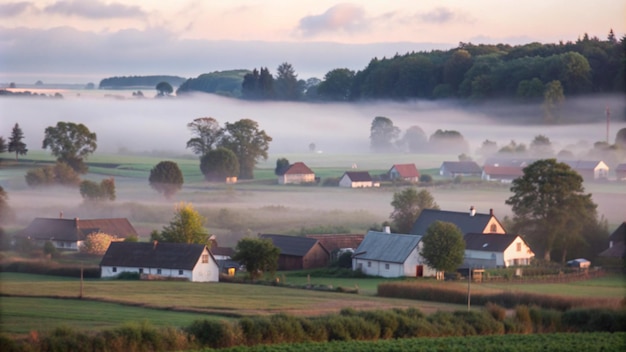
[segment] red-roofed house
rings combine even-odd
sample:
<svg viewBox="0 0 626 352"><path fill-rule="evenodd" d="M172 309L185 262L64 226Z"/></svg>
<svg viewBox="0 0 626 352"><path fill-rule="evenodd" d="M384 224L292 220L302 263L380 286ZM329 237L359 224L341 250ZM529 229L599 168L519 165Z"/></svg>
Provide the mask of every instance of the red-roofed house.
<svg viewBox="0 0 626 352"><path fill-rule="evenodd" d="M302 162L297 162L290 165L287 170L283 174L278 176L278 184L292 184L311 183L315 182L315 175L313 171L306 165Z"/></svg>
<svg viewBox="0 0 626 352"><path fill-rule="evenodd" d="M519 177L523 176L523 170L525 166L505 166L489 165L485 165L483 168L482 179L490 181L499 181L505 183L510 183L515 179Z"/></svg>
<svg viewBox="0 0 626 352"><path fill-rule="evenodd" d="M414 164L394 164L388 172L389 178L391 180L402 180L410 182L419 182L420 173L419 172Z"/></svg>

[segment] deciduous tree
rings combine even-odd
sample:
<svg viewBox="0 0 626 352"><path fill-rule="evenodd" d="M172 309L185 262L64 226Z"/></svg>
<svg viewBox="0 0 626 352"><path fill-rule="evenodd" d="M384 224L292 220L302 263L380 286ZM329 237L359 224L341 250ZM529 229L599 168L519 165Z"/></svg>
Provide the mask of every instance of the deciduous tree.
<svg viewBox="0 0 626 352"><path fill-rule="evenodd" d="M219 125L216 119L209 117L201 117L203 118L198 118L187 124L187 126L190 130L193 136L187 143L186 147L191 149L196 154L202 156L213 150L219 141L223 133L223 129Z"/></svg>
<svg viewBox="0 0 626 352"><path fill-rule="evenodd" d="M85 173L88 169L83 160L85 159L97 149L97 138L96 133L91 132L85 125L71 122L58 122L55 127L50 126L46 128L42 148L51 150L52 155L56 156L59 162L63 162L70 166L78 173Z"/></svg>
<svg viewBox="0 0 626 352"><path fill-rule="evenodd" d="M253 238L242 238L237 244L232 259L239 262L245 266L249 276L253 280L259 278L263 273L268 272L272 274L275 272L278 266L278 260L280 253L279 248L274 245L271 240L267 239Z"/></svg>
<svg viewBox="0 0 626 352"><path fill-rule="evenodd" d="M225 133L220 142L220 146L228 149L234 152L238 159L240 167L239 179L254 179L254 167L259 159L267 160L268 154L269 144L273 139L266 134L264 130L260 130L257 122L250 119L243 119L236 122L225 124Z"/></svg>
<svg viewBox="0 0 626 352"><path fill-rule="evenodd" d="M3 153L7 151L7 144L4 138L5 137L0 136L0 153Z"/></svg>
<svg viewBox="0 0 626 352"><path fill-rule="evenodd" d="M121 239L113 235L108 234L99 232L87 235L85 240L80 250L82 252L94 255L103 255L107 250L111 243L115 241L121 241Z"/></svg>
<svg viewBox="0 0 626 352"><path fill-rule="evenodd" d="M284 174L288 168L289 168L290 164L289 160L285 158L278 158L276 162L276 166L274 171L275 175L279 176L284 175Z"/></svg>
<svg viewBox="0 0 626 352"><path fill-rule="evenodd" d="M164 195L168 199L178 192L182 187L184 180L182 172L178 166L178 164L172 161L160 161L155 167L150 170L149 183L151 187Z"/></svg>
<svg viewBox="0 0 626 352"><path fill-rule="evenodd" d="M170 83L166 82L167 81L162 81L156 85L157 95L158 96L165 96L169 95L173 92L173 88Z"/></svg>
<svg viewBox="0 0 626 352"><path fill-rule="evenodd" d="M424 131L418 126L411 126L406 130L404 135L402 141L407 147L409 152L413 153L424 152L427 147L428 140Z"/></svg>
<svg viewBox="0 0 626 352"><path fill-rule="evenodd" d="M196 211L191 203L180 202L175 207L175 211L174 216L169 225L165 226L160 233L152 233L152 239L167 242L209 245L209 239L210 235L204 226L206 222L206 218L201 215Z"/></svg>
<svg viewBox="0 0 626 352"><path fill-rule="evenodd" d="M115 191L115 182L113 178L111 178L102 180L100 184L93 181L88 180L84 180L80 183L79 190L81 195L85 200L96 201L111 201L115 200L116 196Z"/></svg>
<svg viewBox="0 0 626 352"><path fill-rule="evenodd" d="M386 117L378 116L372 120L370 131L370 147L372 151L379 152L389 152L394 150L394 144L400 133L400 129L394 125L392 120Z"/></svg>
<svg viewBox="0 0 626 352"><path fill-rule="evenodd" d="M324 77L324 80L318 85L317 94L324 99L335 101L346 101L350 99L352 86L355 74L355 72L346 68L330 70Z"/></svg>
<svg viewBox="0 0 626 352"><path fill-rule="evenodd" d="M522 176L514 180L511 187L512 196L506 200L506 204L510 205L514 214L514 230L524 235L533 249L538 253L542 253L545 260L550 260L552 252L559 251L561 255L561 261L565 260L569 248L582 242L583 237L582 230L589 224L597 223L596 205L591 198L591 194L585 194L582 177L565 163L558 162L554 159L543 159L535 162L524 168Z"/></svg>
<svg viewBox="0 0 626 352"><path fill-rule="evenodd" d="M426 190L417 191L414 187L410 187L403 190L403 191L394 193L391 204L394 209L390 216L397 232L407 234L411 232L414 223L417 218L424 209L439 209L439 207L430 193Z"/></svg>
<svg viewBox="0 0 626 352"><path fill-rule="evenodd" d="M536 135L530 145L529 151L533 155L539 157L549 157L554 155L554 151L553 151L551 142L549 138L543 135Z"/></svg>
<svg viewBox="0 0 626 352"><path fill-rule="evenodd" d="M422 239L423 246L420 253L428 265L440 272L453 271L457 269L459 265L463 263L465 245L461 231L455 224L447 222L437 221L430 225Z"/></svg>
<svg viewBox="0 0 626 352"><path fill-rule="evenodd" d="M12 130L11 136L9 137L8 150L10 152L15 152L15 157L18 161L18 155L26 155L28 151L26 144L23 141L24 135L22 130L16 122Z"/></svg>
<svg viewBox="0 0 626 352"><path fill-rule="evenodd" d="M544 103L543 101L544 120L547 122L551 122L559 120L560 116L560 110L565 98L563 91L563 88L560 81L555 80L546 84L544 92Z"/></svg>
<svg viewBox="0 0 626 352"><path fill-rule="evenodd" d="M239 162L237 156L231 150L221 147L218 148L210 151L201 157L200 162L200 168L207 181L220 182L224 182L227 178L239 176Z"/></svg>
<svg viewBox="0 0 626 352"><path fill-rule="evenodd" d="M80 183L80 177L71 167L66 164L58 161L55 165L52 165L34 169L27 171L25 178L27 184L32 187L54 185L75 186Z"/></svg>

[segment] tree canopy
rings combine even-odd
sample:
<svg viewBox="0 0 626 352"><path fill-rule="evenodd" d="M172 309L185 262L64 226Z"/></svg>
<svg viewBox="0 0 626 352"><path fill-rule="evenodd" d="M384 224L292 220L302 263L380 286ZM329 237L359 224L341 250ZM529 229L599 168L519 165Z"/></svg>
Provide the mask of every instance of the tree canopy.
<svg viewBox="0 0 626 352"><path fill-rule="evenodd" d="M389 152L394 150L394 144L400 133L400 129L394 125L392 120L386 117L378 116L372 120L370 131L370 147L372 151L379 152Z"/></svg>
<svg viewBox="0 0 626 352"><path fill-rule="evenodd" d="M289 160L285 158L278 158L276 162L276 168L275 166L274 174L278 176L284 175L284 174L287 170L289 168L290 164Z"/></svg>
<svg viewBox="0 0 626 352"><path fill-rule="evenodd" d="M174 216L168 225L164 227L160 233L154 231L151 236L153 240L167 242L209 245L209 239L210 235L205 228L206 218L201 215L196 211L191 203L180 202L175 207Z"/></svg>
<svg viewBox="0 0 626 352"><path fill-rule="evenodd" d="M510 205L514 214L513 221L515 231L524 235L533 249L538 253L542 253L545 260L549 261L553 252L559 251L564 262L568 250L584 241L583 232L586 227L597 222L596 204L592 202L591 194L585 194L582 177L565 163L558 162L554 159L543 159L535 162L524 168L522 176L514 180L511 187L512 196L506 200L506 204Z"/></svg>
<svg viewBox="0 0 626 352"><path fill-rule="evenodd" d="M116 199L115 186L115 182L113 178L109 178L101 181L99 185L96 181L84 180L80 183L79 188L80 193L83 199L91 201L113 201Z"/></svg>
<svg viewBox="0 0 626 352"><path fill-rule="evenodd" d="M157 96L164 96L169 95L173 93L173 88L171 84L166 81L162 81L157 84L155 88L157 91Z"/></svg>
<svg viewBox="0 0 626 352"><path fill-rule="evenodd" d="M50 126L45 129L44 138L42 148L51 150L52 155L56 156L59 162L63 162L70 166L78 173L84 173L88 170L83 160L85 159L97 149L97 138L96 133L92 132L84 125L71 122L58 122L55 127Z"/></svg>
<svg viewBox="0 0 626 352"><path fill-rule="evenodd" d="M221 147L210 151L202 156L200 160L200 169L207 181L219 182L223 182L228 178L238 176L240 171L238 158L231 150Z"/></svg>
<svg viewBox="0 0 626 352"><path fill-rule="evenodd" d="M390 216L394 226L394 232L407 234L411 232L414 223L424 209L439 209L439 207L432 196L429 191L424 189L418 192L415 187L409 187L400 192L394 193L391 204L394 209Z"/></svg>
<svg viewBox="0 0 626 352"><path fill-rule="evenodd" d="M184 180L182 172L178 166L178 164L172 161L160 161L155 167L150 170L149 183L152 188L163 194L166 198L170 198L181 189L184 182Z"/></svg>
<svg viewBox="0 0 626 352"><path fill-rule="evenodd" d="M282 100L295 101L300 100L303 93L304 84L300 84L294 69L290 63L284 62L277 67L277 76L274 81L274 85L277 99Z"/></svg>
<svg viewBox="0 0 626 352"><path fill-rule="evenodd" d="M190 140L187 141L187 148L190 148L196 154L201 156L206 154L210 151L213 150L219 141L223 133L223 129L219 125L218 121L211 117L204 117L195 119L187 125L193 136Z"/></svg>
<svg viewBox="0 0 626 352"><path fill-rule="evenodd" d="M264 130L260 130L256 121L249 119L243 119L233 123L226 122L224 130L224 135L218 145L234 152L238 159L240 167L239 179L254 179L254 167L259 159L267 160L268 154L269 144L273 139L266 134Z"/></svg>
<svg viewBox="0 0 626 352"><path fill-rule="evenodd" d="M11 136L9 137L8 150L10 152L15 152L15 157L18 161L18 155L26 155L28 151L26 144L23 141L24 136L23 132L18 123L16 123L12 130Z"/></svg>
<svg viewBox="0 0 626 352"><path fill-rule="evenodd" d="M463 263L465 245L461 231L454 223L436 221L430 225L422 239L423 246L420 253L427 264L438 271L453 271L457 269L459 265Z"/></svg>
<svg viewBox="0 0 626 352"><path fill-rule="evenodd" d="M0 153L3 153L7 151L7 144L4 138L5 137L0 136Z"/></svg>
<svg viewBox="0 0 626 352"><path fill-rule="evenodd" d="M274 273L278 266L278 260L280 253L280 249L273 244L271 240L267 239L253 238L242 238L237 244L232 259L239 262L244 265L249 276L253 280L261 276L264 272Z"/></svg>

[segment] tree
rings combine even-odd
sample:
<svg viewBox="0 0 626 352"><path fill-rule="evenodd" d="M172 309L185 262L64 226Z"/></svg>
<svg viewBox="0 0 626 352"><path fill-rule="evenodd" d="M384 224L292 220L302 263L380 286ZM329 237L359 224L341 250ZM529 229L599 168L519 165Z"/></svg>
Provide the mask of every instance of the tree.
<svg viewBox="0 0 626 352"><path fill-rule="evenodd" d="M286 62L278 66L277 71L277 76L274 82L275 91L278 99L293 101L300 99L302 95L302 91L298 83L297 75L292 65Z"/></svg>
<svg viewBox="0 0 626 352"><path fill-rule="evenodd" d="M346 101L350 99L351 95L351 90L355 74L355 72L346 68L342 68L340 69L335 69L330 71L324 76L324 80L318 85L317 94L321 97L327 100L340 101Z"/></svg>
<svg viewBox="0 0 626 352"><path fill-rule="evenodd" d="M65 163L74 169L77 173L85 173L88 169L83 160L85 159L97 149L97 138L96 133L91 132L85 125L71 122L58 122L55 127L50 126L46 128L42 148L51 150L51 154L57 157L57 161Z"/></svg>
<svg viewBox="0 0 626 352"><path fill-rule="evenodd" d="M43 250L44 255L45 255L50 258L54 258L58 257L59 254L57 249L51 241L47 241L44 243Z"/></svg>
<svg viewBox="0 0 626 352"><path fill-rule="evenodd" d="M244 265L251 280L254 280L261 276L263 272L269 272L273 275L277 268L278 264L278 260L280 253L280 249L273 244L271 240L267 239L253 238L242 238L237 244L232 259Z"/></svg>
<svg viewBox="0 0 626 352"><path fill-rule="evenodd" d="M196 244L202 244L209 245L209 239L210 235L204 226L206 222L206 218L201 215L196 211L191 203L180 202L175 207L175 212L173 218L168 225L164 227L161 233L153 233L152 239L165 242Z"/></svg>
<svg viewBox="0 0 626 352"><path fill-rule="evenodd" d="M12 217L12 211L8 203L8 195L2 186L0 186L0 225L4 223Z"/></svg>
<svg viewBox="0 0 626 352"><path fill-rule="evenodd" d="M427 139L426 135L422 129L418 126L411 126L406 130L404 135L401 141L408 147L408 151L413 153L424 152L427 145Z"/></svg>
<svg viewBox="0 0 626 352"><path fill-rule="evenodd" d="M448 152L463 153L468 152L469 148L469 144L468 143L460 132L453 130L443 130L439 129L430 136L429 141L430 147L433 151L442 152Z"/></svg>
<svg viewBox="0 0 626 352"><path fill-rule="evenodd" d="M173 92L173 88L170 83L166 82L167 81L162 81L156 85L157 95L158 96L165 96L169 95Z"/></svg>
<svg viewBox="0 0 626 352"><path fill-rule="evenodd" d="M597 221L596 205L591 198L591 194L585 194L581 176L566 164L558 162L554 159L543 159L535 162L524 168L522 176L514 180L511 187L512 196L506 200L506 204L511 205L514 216L514 230L525 235L534 250L543 254L544 259L550 261L552 251L561 251L563 262L569 248L582 240L582 232L586 225Z"/></svg>
<svg viewBox="0 0 626 352"><path fill-rule="evenodd" d="M461 231L455 224L447 222L437 221L430 225L422 239L423 246L420 252L420 254L428 265L440 272L453 271L457 269L459 265L463 263L465 245Z"/></svg>
<svg viewBox="0 0 626 352"><path fill-rule="evenodd" d="M9 137L8 150L10 152L15 152L15 157L18 161L18 155L26 155L28 151L26 145L23 141L24 136L23 132L16 122L12 130L11 137Z"/></svg>
<svg viewBox="0 0 626 352"><path fill-rule="evenodd" d="M150 186L169 199L182 188L184 181L183 175L176 162L170 161L161 161L150 171L149 182Z"/></svg>
<svg viewBox="0 0 626 352"><path fill-rule="evenodd" d="M394 225L396 232L410 234L414 223L424 209L439 209L439 207L430 193L426 190L417 191L414 187L411 187L399 192L394 193L391 204L394 209L390 216Z"/></svg>
<svg viewBox="0 0 626 352"><path fill-rule="evenodd" d="M259 159L267 160L268 154L269 144L273 139L266 134L264 130L259 130L257 122L250 119L243 119L233 123L225 123L225 133L220 142L220 146L228 149L234 152L238 159L240 167L239 179L254 179L254 167Z"/></svg>
<svg viewBox="0 0 626 352"><path fill-rule="evenodd" d="M560 117L560 109L565 99L562 86L560 81L555 80L546 84L544 92L544 100L543 105L544 117L544 121L549 122L557 121Z"/></svg>
<svg viewBox="0 0 626 352"><path fill-rule="evenodd" d="M107 250L111 243L115 241L122 241L118 237L108 234L100 232L98 232L87 235L85 240L80 250L81 252L93 255L103 255Z"/></svg>
<svg viewBox="0 0 626 352"><path fill-rule="evenodd" d="M478 150L478 154L480 154L485 157L486 157L490 156L494 154L498 151L497 142L486 139L482 144L480 149Z"/></svg>
<svg viewBox="0 0 626 352"><path fill-rule="evenodd" d="M617 133L615 139L615 145L619 146L621 148L626 149L626 128L621 128Z"/></svg>
<svg viewBox="0 0 626 352"><path fill-rule="evenodd" d="M372 151L379 152L389 152L394 150L394 143L400 133L400 129L393 124L392 120L386 117L378 116L372 120L370 131L370 147Z"/></svg>
<svg viewBox="0 0 626 352"><path fill-rule="evenodd" d="M3 153L7 151L7 144L4 138L5 137L0 136L0 153Z"/></svg>
<svg viewBox="0 0 626 352"><path fill-rule="evenodd" d="M237 176L240 172L238 159L234 152L226 148L220 147L207 153L200 158L200 169L207 181L219 182L223 182L229 178Z"/></svg>
<svg viewBox="0 0 626 352"><path fill-rule="evenodd" d="M191 131L194 137L187 141L187 148L191 148L195 154L202 156L213 150L219 141L223 133L223 129L219 125L216 119L209 117L201 117L203 118L198 118L187 124L187 126Z"/></svg>
<svg viewBox="0 0 626 352"><path fill-rule="evenodd" d="M551 142L549 138L543 135L536 135L530 145L530 153L535 156L542 157L549 157L554 155L554 151L553 151Z"/></svg>
<svg viewBox="0 0 626 352"><path fill-rule="evenodd" d="M80 193L83 199L93 201L103 201L107 200L111 201L115 200L116 196L115 191L115 183L113 178L112 178L102 180L100 184L89 180L85 180L80 183L79 188Z"/></svg>
<svg viewBox="0 0 626 352"><path fill-rule="evenodd" d="M55 185L74 186L80 184L80 177L71 167L66 164L58 161L56 164L26 171L25 179L27 184L32 187Z"/></svg>
<svg viewBox="0 0 626 352"><path fill-rule="evenodd" d="M289 160L285 158L278 158L276 162L276 166L274 171L275 175L279 176L284 175L284 174L289 167L290 165Z"/></svg>

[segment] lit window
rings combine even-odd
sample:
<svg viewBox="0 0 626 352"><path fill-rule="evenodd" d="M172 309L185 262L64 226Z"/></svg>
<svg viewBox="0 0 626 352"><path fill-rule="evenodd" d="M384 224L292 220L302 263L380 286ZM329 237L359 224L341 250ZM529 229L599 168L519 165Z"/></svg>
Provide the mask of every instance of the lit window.
<svg viewBox="0 0 626 352"><path fill-rule="evenodd" d="M203 264L204 263L208 263L208 256L209 258L208 254L203 254L201 258Z"/></svg>
<svg viewBox="0 0 626 352"><path fill-rule="evenodd" d="M493 233L497 232L497 225L495 224L491 224L491 232Z"/></svg>

